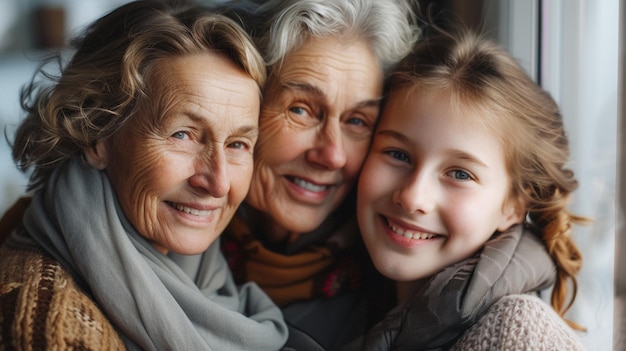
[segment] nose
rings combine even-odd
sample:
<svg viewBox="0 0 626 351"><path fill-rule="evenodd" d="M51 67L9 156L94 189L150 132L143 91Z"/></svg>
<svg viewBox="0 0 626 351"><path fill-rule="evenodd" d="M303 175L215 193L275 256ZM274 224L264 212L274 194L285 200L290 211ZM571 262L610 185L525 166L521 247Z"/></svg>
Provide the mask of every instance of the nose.
<svg viewBox="0 0 626 351"><path fill-rule="evenodd" d="M220 198L226 196L230 189L230 183L227 170L228 170L226 156L222 148L218 148L211 152L205 152L199 155L195 161L194 174L190 177L189 182L191 186L216 198Z"/></svg>
<svg viewBox="0 0 626 351"><path fill-rule="evenodd" d="M323 130L319 131L315 138L315 144L306 154L307 161L318 166L325 169L332 170L341 169L346 165L347 157L345 150L341 128L337 120L328 118Z"/></svg>
<svg viewBox="0 0 626 351"><path fill-rule="evenodd" d="M420 174L415 172L402 181L392 196L392 201L408 213L415 213L415 212L424 214L432 212L435 207L434 186L427 178L424 174Z"/></svg>

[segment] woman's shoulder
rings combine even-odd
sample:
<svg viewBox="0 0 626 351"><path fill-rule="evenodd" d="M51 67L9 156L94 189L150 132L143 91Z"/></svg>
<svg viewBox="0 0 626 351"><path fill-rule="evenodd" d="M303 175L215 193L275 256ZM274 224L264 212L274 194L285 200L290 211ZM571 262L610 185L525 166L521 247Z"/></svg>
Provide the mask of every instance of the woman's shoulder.
<svg viewBox="0 0 626 351"><path fill-rule="evenodd" d="M1 349L12 349L22 347L40 349L121 350L125 348L116 330L91 298L75 284L71 276L58 262L44 254L35 250L28 250L4 245L0 250L0 314L2 321L0 328Z"/></svg>
<svg viewBox="0 0 626 351"><path fill-rule="evenodd" d="M529 349L538 350L585 350L575 333L549 305L535 295L519 294L503 297L493 304L482 318L463 334L450 350L525 350Z"/></svg>

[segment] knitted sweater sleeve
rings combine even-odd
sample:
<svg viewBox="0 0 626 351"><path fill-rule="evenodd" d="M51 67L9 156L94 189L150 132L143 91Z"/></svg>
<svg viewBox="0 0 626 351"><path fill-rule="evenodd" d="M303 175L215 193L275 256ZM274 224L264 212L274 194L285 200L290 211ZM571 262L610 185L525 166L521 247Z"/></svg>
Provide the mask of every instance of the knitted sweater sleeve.
<svg viewBox="0 0 626 351"><path fill-rule="evenodd" d="M504 297L497 301L479 321L475 324L454 344L450 350L470 350L474 351L483 350L508 350L513 351L520 350L585 350L575 333L550 306L536 296L528 295L511 295Z"/></svg>
<svg viewBox="0 0 626 351"><path fill-rule="evenodd" d="M34 250L9 248L10 243L5 243L0 250L0 350L69 350L124 350L125 347L115 329L93 300L76 286L71 276L54 260Z"/></svg>

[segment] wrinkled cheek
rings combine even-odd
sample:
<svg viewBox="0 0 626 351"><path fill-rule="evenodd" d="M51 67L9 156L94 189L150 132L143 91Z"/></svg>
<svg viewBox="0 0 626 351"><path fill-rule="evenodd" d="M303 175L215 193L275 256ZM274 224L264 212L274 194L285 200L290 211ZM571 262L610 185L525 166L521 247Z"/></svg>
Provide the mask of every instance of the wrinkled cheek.
<svg viewBox="0 0 626 351"><path fill-rule="evenodd" d="M286 122L282 115L262 118L262 121L260 125L259 134L255 149L255 157L267 157L272 150L277 151L273 146L275 146L277 140L280 140L281 134L285 132Z"/></svg>
<svg viewBox="0 0 626 351"><path fill-rule="evenodd" d="M285 133L288 131L282 116L278 116L264 119L259 134L259 138L255 147L254 164L254 169L249 192L246 201L254 207L260 210L267 210L268 206L274 193L274 187L276 183L276 178L275 168L280 166L290 161L289 156L290 146L295 145L294 137L298 137L296 133L290 138L285 138ZM285 144L283 140L292 140Z"/></svg>
<svg viewBox="0 0 626 351"><path fill-rule="evenodd" d="M161 223L166 223L165 218L158 218L163 215L159 213L159 202L154 198L156 197L150 195L150 189L136 183L134 188L130 189L131 193L128 199L128 206L130 210L132 218L128 218L131 222L142 235L147 236L156 231Z"/></svg>
<svg viewBox="0 0 626 351"><path fill-rule="evenodd" d="M168 180L174 176L164 167L158 168L159 164L155 162L137 162L135 167L125 179L119 179L122 191L119 195L126 198L126 203L124 207L128 209L132 214L131 221L143 235L147 235L157 230L161 221L159 217L159 200L158 196L161 192L157 189L166 189L168 186ZM165 177L166 173L170 177ZM160 169L162 171L155 171Z"/></svg>
<svg viewBox="0 0 626 351"><path fill-rule="evenodd" d="M274 192L274 186L276 181L274 178L272 170L268 167L264 167L262 161L258 162L255 162L255 167L248 194L246 200L249 204L258 209L264 211L268 209L268 204L273 196Z"/></svg>

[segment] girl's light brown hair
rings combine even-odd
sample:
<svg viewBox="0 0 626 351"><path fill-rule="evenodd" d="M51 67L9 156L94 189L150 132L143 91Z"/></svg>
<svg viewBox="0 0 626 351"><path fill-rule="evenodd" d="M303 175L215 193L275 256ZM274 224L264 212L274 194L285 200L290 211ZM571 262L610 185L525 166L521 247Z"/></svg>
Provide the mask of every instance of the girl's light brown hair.
<svg viewBox="0 0 626 351"><path fill-rule="evenodd" d="M510 55L496 44L470 31L464 31L452 34L439 31L425 37L417 45L412 53L403 60L388 82L388 90L409 89L416 94L425 91L439 90L448 93L455 108L479 111L484 120L480 122L495 133L500 139L504 148L507 166L512 182L510 186L511 199L527 210L525 225L540 236L557 267L557 279L552 292L551 305L563 317L574 301L577 291L577 276L582 264L582 256L571 236L572 224L584 224L588 219L572 214L567 208L573 191L579 186L574 174L566 165L569 158L568 140L558 106L549 94L539 87ZM579 330L584 328L566 319L569 325Z"/></svg>

